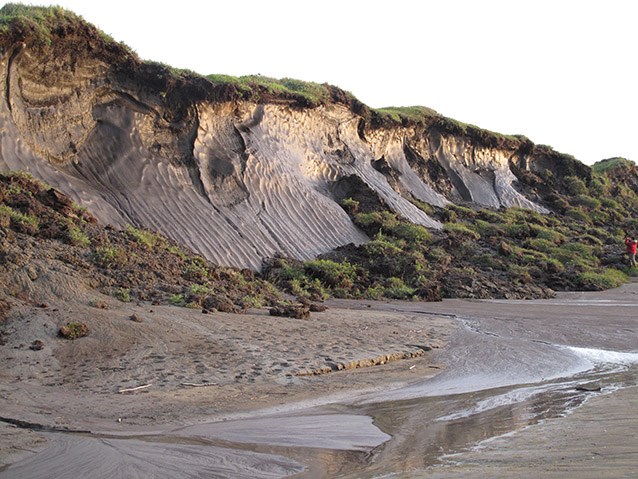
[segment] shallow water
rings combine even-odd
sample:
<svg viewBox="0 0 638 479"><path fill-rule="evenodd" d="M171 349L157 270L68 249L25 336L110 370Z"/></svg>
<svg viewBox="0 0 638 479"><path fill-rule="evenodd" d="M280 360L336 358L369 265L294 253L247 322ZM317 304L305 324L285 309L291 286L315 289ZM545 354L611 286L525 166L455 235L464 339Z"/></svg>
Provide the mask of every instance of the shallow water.
<svg viewBox="0 0 638 479"><path fill-rule="evenodd" d="M559 300L529 301L448 301L441 303L376 304L377 308L402 309L425 314L455 315L461 327L436 359L447 365L440 375L399 389L366 395L316 408L187 426L150 437L113 438L104 436L54 435L51 447L1 472L0 477L84 477L129 477L365 477L426 478L430 467L451 461L457 452L473 448L479 443L524 429L544 420L565 415L594 395L607 394L638 383L638 322L634 317L638 301L633 285L603 295L563 295ZM582 391L579 386L601 387L599 392Z"/></svg>

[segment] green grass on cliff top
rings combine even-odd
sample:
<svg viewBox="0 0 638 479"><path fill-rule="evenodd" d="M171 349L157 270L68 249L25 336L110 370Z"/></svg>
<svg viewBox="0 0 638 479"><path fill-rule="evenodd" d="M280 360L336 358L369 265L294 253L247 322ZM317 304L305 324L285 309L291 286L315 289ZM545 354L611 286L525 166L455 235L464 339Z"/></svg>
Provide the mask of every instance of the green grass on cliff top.
<svg viewBox="0 0 638 479"><path fill-rule="evenodd" d="M67 28L79 25L86 25L94 29L105 42L111 44L118 44L126 49L129 53L134 54L133 50L122 42L117 42L109 35L91 24L75 13L59 6L32 6L15 3L6 3L0 10L0 37L13 31L32 32L36 40L50 46L55 30L63 27Z"/></svg>
<svg viewBox="0 0 638 479"><path fill-rule="evenodd" d="M595 173L604 173L613 170L617 168L628 167L633 167L637 165L630 160L620 157L615 157L603 160L602 160L592 165L592 171Z"/></svg>
<svg viewBox="0 0 638 479"><path fill-rule="evenodd" d="M205 78L214 86L233 86L237 94L237 99L265 102L276 100L293 101L304 107L315 107L333 102L341 102L351 107L356 104L361 107L359 113L370 118L372 125L376 127L418 125L436 128L450 135L468 136L488 146L509 145L515 146L530 141L522 135L506 135L490 131L443 116L434 110L425 106L393 107L371 109L362 104L350 93L330 85L304 81L288 78L276 79L260 75L252 75L237 77L221 74L214 74L203 76L189 70L175 68L156 62L146 61L147 64L155 64L162 67L166 74L176 78L193 77ZM68 27L75 25L89 26L108 44L117 44L112 37L87 22L80 16L59 6L29 6L16 3L9 3L0 8L0 37L10 32L31 32L37 40L49 46L53 40L54 31L61 26ZM139 58L131 48L120 42L119 45L134 57Z"/></svg>
<svg viewBox="0 0 638 479"><path fill-rule="evenodd" d="M274 96L295 97L301 97L306 100L309 106L317 106L328 103L332 97L328 85L309 82L288 78L276 79L260 75L250 75L237 77L221 74L212 74L205 77L214 85L229 84L233 85L241 91L247 93L260 93ZM352 96L348 93L345 94Z"/></svg>
<svg viewBox="0 0 638 479"><path fill-rule="evenodd" d="M28 6L16 3L7 3L0 10L0 31L8 31L13 22L27 20L43 26L48 25L53 23L68 20L81 20L81 17L59 6L42 7L32 6Z"/></svg>

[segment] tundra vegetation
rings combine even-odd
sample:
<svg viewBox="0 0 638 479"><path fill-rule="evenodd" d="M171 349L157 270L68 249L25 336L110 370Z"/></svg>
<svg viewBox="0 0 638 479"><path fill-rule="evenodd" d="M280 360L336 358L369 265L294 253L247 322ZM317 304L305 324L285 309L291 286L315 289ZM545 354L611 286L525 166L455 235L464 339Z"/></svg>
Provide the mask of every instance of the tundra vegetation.
<svg viewBox="0 0 638 479"><path fill-rule="evenodd" d="M364 211L356 198L346 198L341 204L353 220L372 240L359 246L348 245L312 261L303 262L285 258L275 258L266 265L265 276L292 294L309 297L391 298L436 300L445 297L488 298L527 298L551 296L553 291L578 290L599 290L619 286L638 272L625 264L623 253L623 236L638 232L635 165L625 159L595 165L590 181L567 175L560 184L552 179L551 194L547 195L547 206L554 211L550 215L519 208L496 210L457 205L440 208L414 203L445 224L440 233L406 222L390 211Z"/></svg>
<svg viewBox="0 0 638 479"><path fill-rule="evenodd" d="M387 210L365 210L356 198L347 198L342 203L354 223L369 236L370 241L360 245L348 245L309 261L278 257L266 259L262 275L249 271L217 266L157 233L128 225L122 231L100 226L88 211L77 206L71 199L24 173L0 174L0 232L5 241L31 237L46 245L54 242L65 245L58 258L80 271L93 271L90 284L122 301L148 301L208 310L241 311L247 308L276 305L281 302L282 290L303 300L318 301L331 297L377 299L384 298L438 300L445 297L484 298L526 298L547 297L560 290L597 290L616 287L638 272L624 264L622 241L626 233L638 232L638 222L634 217L638 202L632 182L637 177L636 167L622 163L617 167L629 169L620 175L614 167L594 174L588 184L580 178L567 176L550 197L554 212L546 214L519 208L495 210L456 205L439 208L420 205L445 225L439 232L410 223ZM628 178L626 182L611 180L617 176Z"/></svg>

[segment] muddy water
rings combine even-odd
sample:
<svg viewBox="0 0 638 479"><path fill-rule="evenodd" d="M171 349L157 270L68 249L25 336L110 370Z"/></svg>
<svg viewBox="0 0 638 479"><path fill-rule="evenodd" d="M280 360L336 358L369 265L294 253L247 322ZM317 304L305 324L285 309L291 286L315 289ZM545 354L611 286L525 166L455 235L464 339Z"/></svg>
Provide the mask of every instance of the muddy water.
<svg viewBox="0 0 638 479"><path fill-rule="evenodd" d="M555 300L537 301L448 301L440 303L375 304L380 309L402 309L429 315L454 315L461 328L438 358L447 368L437 377L413 383L409 387L353 398L319 408L297 409L292 412L186 426L151 437L56 436L50 448L1 472L0 477L277 477L426 478L433 466L441 467L450 455L469 449L481 441L508 434L569 413L591 397L607 394L638 383L638 286L630 285L610 292L591 294L566 294Z"/></svg>

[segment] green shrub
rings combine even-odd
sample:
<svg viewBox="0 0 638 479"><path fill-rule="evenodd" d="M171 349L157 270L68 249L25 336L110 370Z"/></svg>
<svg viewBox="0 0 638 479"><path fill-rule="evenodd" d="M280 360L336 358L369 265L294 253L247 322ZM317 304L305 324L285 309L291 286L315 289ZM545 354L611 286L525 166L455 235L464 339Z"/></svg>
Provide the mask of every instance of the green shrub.
<svg viewBox="0 0 638 479"><path fill-rule="evenodd" d="M199 284L192 284L189 288L189 292L188 290L189 295L195 296L199 296L200 295L204 296L212 294L212 290L207 286Z"/></svg>
<svg viewBox="0 0 638 479"><path fill-rule="evenodd" d="M309 296L313 296L319 299L326 299L330 297L329 292L319 279L315 279L307 278L304 283L304 287Z"/></svg>
<svg viewBox="0 0 638 479"><path fill-rule="evenodd" d="M24 233L29 234L34 234L38 232L39 228L39 221L37 217L32 215L22 213L22 212L9 208L10 222L12 227L17 230Z"/></svg>
<svg viewBox="0 0 638 479"><path fill-rule="evenodd" d="M161 237L154 233L150 231L136 228L130 225L126 225L125 231L130 238L140 245L148 249L151 249L157 245L161 241Z"/></svg>
<svg viewBox="0 0 638 479"><path fill-rule="evenodd" d="M477 219L473 225L473 229L479 233L481 237L488 237L501 236L505 234L504 230L497 224L492 223L485 220Z"/></svg>
<svg viewBox="0 0 638 479"><path fill-rule="evenodd" d="M391 234L394 236L412 242L421 242L421 243L431 240L431 233L424 227L419 225L407 222L401 222L391 229Z"/></svg>
<svg viewBox="0 0 638 479"><path fill-rule="evenodd" d="M65 325L61 327L58 332L59 336L66 339L73 340L83 337L87 336L89 333L89 329L87 325L83 323L79 322L70 322Z"/></svg>
<svg viewBox="0 0 638 479"><path fill-rule="evenodd" d="M202 258L196 257L191 258L189 263L186 267L184 271L183 276L186 280L197 283L203 283L207 281L209 277L209 270L205 262Z"/></svg>
<svg viewBox="0 0 638 479"><path fill-rule="evenodd" d="M505 263L497 256L491 253L485 253L476 257L475 260L476 264L484 268L489 268L501 270L505 268Z"/></svg>
<svg viewBox="0 0 638 479"><path fill-rule="evenodd" d="M524 223L508 223L499 225L503 231L505 236L511 238L521 239L529 237L531 234L531 228L529 224L522 222Z"/></svg>
<svg viewBox="0 0 638 479"><path fill-rule="evenodd" d="M533 279L528 267L522 266L515 264L508 264L508 271L512 278L522 283L527 284L531 283Z"/></svg>
<svg viewBox="0 0 638 479"><path fill-rule="evenodd" d="M557 212L562 214L566 211L571 207L571 205L567 199L565 197L556 195L553 199L552 202L552 208Z"/></svg>
<svg viewBox="0 0 638 479"><path fill-rule="evenodd" d="M72 245L82 247L88 247L91 243L89 237L78 227L71 224L68 227L67 236L68 234L69 241Z"/></svg>
<svg viewBox="0 0 638 479"><path fill-rule="evenodd" d="M548 239L540 238L533 238L526 240L524 244L526 248L546 253L550 253L556 246L556 244Z"/></svg>
<svg viewBox="0 0 638 479"><path fill-rule="evenodd" d="M604 244L604 240L601 239L595 236L588 234L582 234L584 235L577 236L576 239L581 242L591 245L596 246L601 246Z"/></svg>
<svg viewBox="0 0 638 479"><path fill-rule="evenodd" d="M584 194L580 194L572 199L572 203L576 205L581 206L589 210L593 210L601 207L601 201L597 199Z"/></svg>
<svg viewBox="0 0 638 479"><path fill-rule="evenodd" d="M565 215L577 221L585 223L591 223L591 217L586 211L581 208L577 207L573 207L566 211Z"/></svg>
<svg viewBox="0 0 638 479"><path fill-rule="evenodd" d="M357 214L360 206L360 202L351 198L345 198L340 203L343 209L351 215Z"/></svg>
<svg viewBox="0 0 638 479"><path fill-rule="evenodd" d="M577 242L571 242L556 248L553 252L552 256L563 264L571 266L581 270L589 270L594 267L597 267L599 263L599 259L594 254L594 247Z"/></svg>
<svg viewBox="0 0 638 479"><path fill-rule="evenodd" d="M443 231L454 237L459 238L467 238L475 240L480 240L480 234L474 231L467 226L463 224L459 223L445 223L443 227Z"/></svg>
<svg viewBox="0 0 638 479"><path fill-rule="evenodd" d="M597 174L601 174L614 169L621 168L626 168L635 166L635 163L630 160L620 157L615 157L603 160L602 160L592 165L592 171Z"/></svg>
<svg viewBox="0 0 638 479"><path fill-rule="evenodd" d="M548 257L545 261L545 264L543 265L543 269L551 273L561 273L565 271L565 267L563 263L557 259Z"/></svg>
<svg viewBox="0 0 638 479"><path fill-rule="evenodd" d="M413 198L411 201L414 205L429 216L433 216L436 212L435 208L431 205L422 201Z"/></svg>
<svg viewBox="0 0 638 479"><path fill-rule="evenodd" d="M381 115L386 116L399 123L406 119L414 121L422 121L428 117L439 116L437 112L429 108L421 106L413 106L409 107L385 107L374 110Z"/></svg>
<svg viewBox="0 0 638 479"><path fill-rule="evenodd" d="M578 285L585 290L603 290L618 287L627 281L627 275L621 271L611 268L606 268L602 272L588 271L584 272L578 275L577 280Z"/></svg>
<svg viewBox="0 0 638 479"><path fill-rule="evenodd" d="M547 221L547 217L544 215L536 211L518 207L511 207L506 210L505 215L507 221L513 223L529 223L536 224L545 225Z"/></svg>
<svg viewBox="0 0 638 479"><path fill-rule="evenodd" d="M361 213L357 213L354 217L354 222L356 225L369 232L378 229L382 227L383 220L380 212L374 211L376 212Z"/></svg>
<svg viewBox="0 0 638 479"><path fill-rule="evenodd" d="M379 234L372 240L367 243L363 246L364 250L368 256L372 257L383 256L389 256L396 255L402 253L402 249L394 243L384 238L383 235Z"/></svg>
<svg viewBox="0 0 638 479"><path fill-rule="evenodd" d="M493 224L500 223L504 221L503 215L504 214L485 209L478 211L476 219L488 222Z"/></svg>
<svg viewBox="0 0 638 479"><path fill-rule="evenodd" d="M621 204L616 201L610 198L601 198L600 201L602 206L606 208L616 210L621 209Z"/></svg>
<svg viewBox="0 0 638 479"><path fill-rule="evenodd" d="M470 208L464 206L453 204L446 205L445 209L449 211L454 211L459 218L468 219L474 219L477 215L476 211Z"/></svg>
<svg viewBox="0 0 638 479"><path fill-rule="evenodd" d="M568 238L558 230L543 226L535 225L530 226L531 234L537 238L546 240L558 245L564 243Z"/></svg>
<svg viewBox="0 0 638 479"><path fill-rule="evenodd" d="M369 287L364 291L362 296L366 299L377 300L382 298L384 293L384 289L383 287L378 285L374 285Z"/></svg>
<svg viewBox="0 0 638 479"><path fill-rule="evenodd" d="M441 247L433 247L427 251L427 258L431 261L437 263L445 263L451 261L452 257L448 251Z"/></svg>
<svg viewBox="0 0 638 479"><path fill-rule="evenodd" d="M173 305L180 306L184 304L184 297L183 295L178 293L174 293L169 296L169 303Z"/></svg>
<svg viewBox="0 0 638 479"><path fill-rule="evenodd" d="M331 96L329 88L325 85L288 78L276 79L260 75L250 75L238 77L220 74L215 74L205 77L214 84L225 84L232 85L240 92L242 97L257 100L264 94L293 99L307 106L314 107L323 104L329 100ZM347 97L349 95L344 92Z"/></svg>
<svg viewBox="0 0 638 479"><path fill-rule="evenodd" d="M171 254L176 256L182 260L184 260L187 258L187 254L182 250L182 248L176 245L172 245L167 247L167 251Z"/></svg>
<svg viewBox="0 0 638 479"><path fill-rule="evenodd" d="M318 279L323 283L332 288L342 288L346 289L352 286L357 276L355 267L347 261L339 263L329 260L318 259L304 263L304 269L307 274L312 277Z"/></svg>
<svg viewBox="0 0 638 479"><path fill-rule="evenodd" d="M563 245L560 249L563 251L569 251L582 257L591 260L595 259L595 249L591 245L585 244L579 241L573 241Z"/></svg>
<svg viewBox="0 0 638 479"><path fill-rule="evenodd" d="M601 198L609 194L610 187L612 186L609 178L605 176L593 175L592 179L589 186L589 190L591 194L597 197Z"/></svg>
<svg viewBox="0 0 638 479"><path fill-rule="evenodd" d="M278 270L276 280L278 282L294 281L294 280L298 281L304 278L305 275L302 266L298 265L294 265L282 259L281 264L281 268Z"/></svg>
<svg viewBox="0 0 638 479"><path fill-rule="evenodd" d="M0 227L6 228L10 227L11 221L11 213L12 209L8 206L6 205L0 204Z"/></svg>
<svg viewBox="0 0 638 479"><path fill-rule="evenodd" d="M588 230L588 236L594 238L599 244L612 243L617 243L617 235L609 232L605 229L600 227L593 227Z"/></svg>
<svg viewBox="0 0 638 479"><path fill-rule="evenodd" d="M588 191L587 187L585 183L581 178L574 176L566 176L564 179L564 183L567 190L573 196L586 194Z"/></svg>
<svg viewBox="0 0 638 479"><path fill-rule="evenodd" d="M240 301L241 306L246 309L249 308L258 309L263 307L262 298L255 296L251 295L247 295L242 297Z"/></svg>
<svg viewBox="0 0 638 479"><path fill-rule="evenodd" d="M126 264L127 260L126 252L119 247L115 246L100 246L95 249L93 253L93 262L98 266L105 268L118 268L123 266Z"/></svg>
<svg viewBox="0 0 638 479"><path fill-rule="evenodd" d="M609 214L605 211L598 209L592 211L590 211L589 214L592 223L596 225L606 225L614 221Z"/></svg>
<svg viewBox="0 0 638 479"><path fill-rule="evenodd" d="M395 299L408 299L413 297L415 293L416 289L408 286L405 283L401 278L395 277L391 277L386 280L384 291L384 296Z"/></svg>
<svg viewBox="0 0 638 479"><path fill-rule="evenodd" d="M442 221L449 223L454 223L458 221L459 219L458 214L451 208L447 207L443 210L442 215Z"/></svg>
<svg viewBox="0 0 638 479"><path fill-rule="evenodd" d="M121 301L127 303L132 301L130 290L125 288L114 288L112 291L111 295L117 299Z"/></svg>

